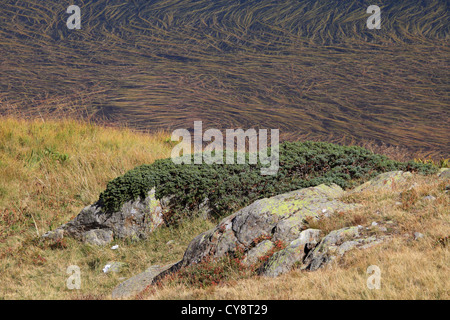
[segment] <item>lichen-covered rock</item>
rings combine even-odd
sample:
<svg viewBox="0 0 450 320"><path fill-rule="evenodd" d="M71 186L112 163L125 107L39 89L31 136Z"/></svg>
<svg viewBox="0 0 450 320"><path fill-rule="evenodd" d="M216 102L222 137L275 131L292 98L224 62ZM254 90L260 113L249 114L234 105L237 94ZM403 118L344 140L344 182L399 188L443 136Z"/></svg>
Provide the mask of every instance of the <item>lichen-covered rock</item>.
<svg viewBox="0 0 450 320"><path fill-rule="evenodd" d="M228 253L234 253L238 247L246 252L253 248L254 240L260 237L267 237L275 241L279 240L288 243L298 238L302 230L306 229L306 220L320 218L325 212L330 213L342 211L344 212L354 208L354 205L341 202L337 198L343 194L343 190L338 186L334 184L330 186L324 185L302 189L273 197L259 200L229 216L224 219L214 228L198 236L189 244L182 261L183 267L198 262L209 256L216 258L221 257Z"/></svg>
<svg viewBox="0 0 450 320"><path fill-rule="evenodd" d="M450 168L443 168L441 169L440 169L438 173L438 177L442 179L450 179Z"/></svg>
<svg viewBox="0 0 450 320"><path fill-rule="evenodd" d="M306 269L312 271L316 270L331 262L336 258L343 255L347 251L357 248L365 249L382 242L389 238L387 235L381 235L377 236L371 235L367 235L364 231L366 230L361 226L356 226L354 227L348 227L333 231L326 235L314 249L310 251L304 260L301 269Z"/></svg>
<svg viewBox="0 0 450 320"><path fill-rule="evenodd" d="M253 248L248 251L245 258L242 260L242 264L248 266L252 265L258 262L259 259L263 257L272 250L275 246L272 241L268 240L264 240Z"/></svg>
<svg viewBox="0 0 450 320"><path fill-rule="evenodd" d="M119 211L113 212L107 212L103 210L102 204L98 202L92 205L85 207L75 219L59 227L57 230L48 232L42 237L46 238L51 238L68 236L94 244L103 245L113 240L113 238L130 238L135 239L144 238L158 227L164 223L163 216L164 207L163 202L155 199L155 191L153 188L143 200L139 198L133 201L126 202ZM111 234L111 237L106 237L106 233Z"/></svg>
<svg viewBox="0 0 450 320"><path fill-rule="evenodd" d="M411 172L394 171L383 173L355 188L348 193L354 193L368 190L372 191L381 190L391 190L403 184L408 182L409 179L413 176Z"/></svg>
<svg viewBox="0 0 450 320"><path fill-rule="evenodd" d="M109 244L112 240L113 242L113 234L112 230L106 229L95 229L87 231L83 235L83 240L85 243L99 246L103 246Z"/></svg>
<svg viewBox="0 0 450 320"><path fill-rule="evenodd" d="M60 229L56 229L55 231L50 231L42 235L42 239L46 240L59 241L63 239L64 235L64 230Z"/></svg>
<svg viewBox="0 0 450 320"><path fill-rule="evenodd" d="M113 298L126 298L137 294L166 275L182 268L202 261L206 258L218 259L228 254L233 254L238 251L244 253L243 264L249 266L259 262L260 258L273 253L258 269L260 275L275 277L290 270L296 265L303 270L317 270L350 250L367 248L389 239L388 229L382 224L376 223L370 228L365 228L361 226L342 228L331 232L321 239L322 231L315 229L307 229L308 220L326 217L336 212L345 212L358 206L345 203L338 199L345 193L338 185L331 186L323 185L307 188L268 198L259 200L223 219L216 227L201 234L194 238L188 246L181 261L162 268L157 266L122 283L113 291ZM390 184L395 180L396 173L376 178L376 183L366 185L370 187ZM272 253L279 242L289 243L284 249ZM399 173L400 177L407 179L408 174Z"/></svg>
<svg viewBox="0 0 450 320"><path fill-rule="evenodd" d="M285 248L273 254L262 266L259 271L259 274L270 277L276 277L291 270L296 263L302 263L304 257L307 252L315 247L320 240L320 235L321 231L316 229L308 229L301 232L299 237L293 241Z"/></svg>
<svg viewBox="0 0 450 320"><path fill-rule="evenodd" d="M107 262L107 263L103 269L103 272L106 273L120 273L124 271L128 266L129 265L123 262L109 261L111 262Z"/></svg>

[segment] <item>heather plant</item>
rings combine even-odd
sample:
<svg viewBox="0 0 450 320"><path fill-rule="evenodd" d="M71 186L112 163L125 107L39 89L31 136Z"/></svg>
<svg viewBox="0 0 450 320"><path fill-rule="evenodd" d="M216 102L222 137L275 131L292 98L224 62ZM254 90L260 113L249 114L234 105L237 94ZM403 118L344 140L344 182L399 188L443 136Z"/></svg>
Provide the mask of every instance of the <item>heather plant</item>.
<svg viewBox="0 0 450 320"><path fill-rule="evenodd" d="M253 277L257 275L260 268L272 255L286 247L286 243L280 240L276 240L273 247L265 254L257 259L258 261L250 265L244 263L245 251L242 247L238 247L233 253L229 253L218 259L208 256L198 263L181 268L173 277L167 277L174 282L201 288L222 284L231 280L236 280ZM253 244L247 251L268 238L264 236L262 236L253 240Z"/></svg>
<svg viewBox="0 0 450 320"><path fill-rule="evenodd" d="M181 269L175 276L173 280L175 282L183 283L190 286L205 288L204 287L217 285L230 280L234 277L243 278L245 277L244 273L247 271L247 276L251 276L248 268L247 270L242 264L242 260L239 256L227 255L215 261L210 257L205 258L204 260L198 263Z"/></svg>

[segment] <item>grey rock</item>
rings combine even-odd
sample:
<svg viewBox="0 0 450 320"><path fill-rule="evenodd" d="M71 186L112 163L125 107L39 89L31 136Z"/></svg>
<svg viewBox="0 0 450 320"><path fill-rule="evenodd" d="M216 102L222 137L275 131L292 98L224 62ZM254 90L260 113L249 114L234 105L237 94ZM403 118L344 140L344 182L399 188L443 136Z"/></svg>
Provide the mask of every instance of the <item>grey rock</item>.
<svg viewBox="0 0 450 320"><path fill-rule="evenodd" d="M441 168L438 173L438 177L442 179L450 179L450 168Z"/></svg>
<svg viewBox="0 0 450 320"><path fill-rule="evenodd" d="M393 171L389 172L383 173L374 178L348 192L350 194L368 190L374 191L379 190L391 190L397 186L407 183L413 175L409 172L397 171Z"/></svg>
<svg viewBox="0 0 450 320"><path fill-rule="evenodd" d="M344 253L350 250L355 248L358 244L358 241L350 240L352 241L347 241L341 244L337 249L337 253L342 256Z"/></svg>
<svg viewBox="0 0 450 320"><path fill-rule="evenodd" d="M108 244L113 241L113 233L111 230L107 229L94 229L84 233L83 237L83 241L88 244L100 246L103 246Z"/></svg>
<svg viewBox="0 0 450 320"><path fill-rule="evenodd" d="M103 205L99 202L86 207L71 221L61 226L55 231L46 233L43 237L50 237L57 232L61 236L67 236L82 240L93 235L88 231L95 230L110 230L115 238L124 238L139 239L144 238L158 227L164 223L163 214L166 207L162 204L165 201L160 201L155 198L155 189L151 189L145 199L138 199L124 203L119 211L115 212L108 212L104 210Z"/></svg>
<svg viewBox="0 0 450 320"><path fill-rule="evenodd" d="M428 195L422 198L424 199L422 200L433 201L437 199L435 197L431 195Z"/></svg>
<svg viewBox="0 0 450 320"><path fill-rule="evenodd" d="M419 232L415 232L414 235L414 240L418 240L424 238L424 235L423 234Z"/></svg>
<svg viewBox="0 0 450 320"><path fill-rule="evenodd" d="M374 246L384 242L384 241L389 240L392 238L390 237L380 237L382 238L368 237L370 238L362 239L358 240L358 244L357 248L362 249L367 249Z"/></svg>
<svg viewBox="0 0 450 320"><path fill-rule="evenodd" d="M331 232L320 240L320 230L306 229L310 220L319 219L336 212L343 212L354 209L357 205L344 203L338 199L345 193L339 186L334 184L330 186L322 185L298 190L269 198L259 200L225 218L215 227L195 237L188 246L181 261L163 268L150 269L120 284L113 292L113 298L122 298L132 296L140 292L166 275L179 269L200 262L206 258L216 259L236 252L238 248L245 252L244 264L251 265L274 248L274 241L284 241L290 244L287 247L273 254L259 269L259 273L264 276L275 277L290 270L298 263L300 269L314 271L326 265L337 257L344 255L347 251L355 249L365 249L390 239L389 234L369 236L363 226L343 228ZM365 185L369 188L375 187L392 186L399 180L407 180L412 173L395 172L379 177L372 183ZM255 245L255 241L263 235L269 239ZM379 231L386 232L387 228L378 225Z"/></svg>
<svg viewBox="0 0 450 320"><path fill-rule="evenodd" d="M260 269L259 273L264 276L271 277L276 277L291 270L296 263L302 263L307 251L312 249L320 240L320 230L314 229L308 229L300 233L300 236L289 244L286 248L275 253L268 260Z"/></svg>
<svg viewBox="0 0 450 320"><path fill-rule="evenodd" d="M260 258L267 254L271 250L275 247L272 241L268 240L264 240L256 246L247 252L246 257L242 260L242 264L248 266L252 265L258 262Z"/></svg>
<svg viewBox="0 0 450 320"><path fill-rule="evenodd" d="M189 245L183 257L182 264L184 266L199 262L209 255L216 259L228 253L234 253L238 247L246 251L250 250L254 240L262 236L269 236L274 241L281 240L288 243L298 238L302 230L306 229L308 219L320 219L323 215L323 209L330 213L351 210L357 206L342 202L337 199L344 193L340 187L334 184L330 186L322 185L303 189L272 197L259 200L225 218L214 228L196 237Z"/></svg>
<svg viewBox="0 0 450 320"><path fill-rule="evenodd" d="M134 297L145 290L149 286L153 284L166 274L166 272L172 272L176 270L177 263L167 264L169 265L160 266L158 265L149 267L148 269L141 273L121 283L113 290L112 295L112 299L128 299Z"/></svg>
<svg viewBox="0 0 450 320"><path fill-rule="evenodd" d="M301 269L306 269L312 271L314 271L328 264L335 259L350 250L358 248L365 249L389 239L387 236L379 236L378 238L374 236L369 237L364 234L364 228L356 227L349 227L336 230L331 232L321 240L321 242L312 250L308 254L304 260L304 263Z"/></svg>
<svg viewBox="0 0 450 320"><path fill-rule="evenodd" d="M45 240L49 239L48 240L58 241L63 239L64 235L64 231L60 229L56 229L55 231L50 231L43 235L42 236L43 239Z"/></svg>

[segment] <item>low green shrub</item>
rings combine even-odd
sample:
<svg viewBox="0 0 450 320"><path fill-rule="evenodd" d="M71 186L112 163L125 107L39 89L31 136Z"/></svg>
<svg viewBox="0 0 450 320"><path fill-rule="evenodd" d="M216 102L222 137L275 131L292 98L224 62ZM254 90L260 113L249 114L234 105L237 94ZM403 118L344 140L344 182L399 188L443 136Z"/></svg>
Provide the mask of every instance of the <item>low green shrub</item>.
<svg viewBox="0 0 450 320"><path fill-rule="evenodd" d="M344 146L320 142L285 142L280 145L279 169L276 175L263 176L260 171L262 163L248 164L248 153L246 164L187 164L177 165L170 159L157 160L153 164L140 166L109 182L106 189L99 197L106 211L114 211L120 209L121 205L127 201L145 197L149 191L155 186L157 198L170 197L170 211L165 221L175 221L179 218L197 211L199 205L207 199L213 217L221 217L258 199L324 183L329 184L334 183L344 188L350 188L380 173L395 170L411 171L426 174L436 173L437 168L430 163L400 162L392 160L383 155L375 154L363 148L355 146Z"/></svg>

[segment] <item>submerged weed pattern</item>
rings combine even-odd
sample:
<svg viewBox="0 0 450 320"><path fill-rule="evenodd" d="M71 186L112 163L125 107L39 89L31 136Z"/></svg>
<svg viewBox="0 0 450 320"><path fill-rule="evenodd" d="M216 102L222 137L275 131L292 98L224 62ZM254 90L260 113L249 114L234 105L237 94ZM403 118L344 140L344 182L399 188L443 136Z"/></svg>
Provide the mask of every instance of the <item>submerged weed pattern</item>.
<svg viewBox="0 0 450 320"><path fill-rule="evenodd" d="M303 135L324 140L337 141L370 139L421 150L427 154L448 156L448 118L449 90L448 1L427 1L426 6L414 1L384 1L382 7L383 26L381 30L369 30L366 26L368 1L291 0L287 1L202 0L198 1L84 1L81 5L83 27L79 30L67 30L67 4L59 1L19 0L2 3L0 34L0 48L3 80L0 84L2 112L13 104L35 116L44 110L81 110L88 113L96 111L110 121L125 122L142 129L176 129L192 125L192 119L204 120L205 125L219 128L254 127L279 128L281 133L294 138Z"/></svg>

